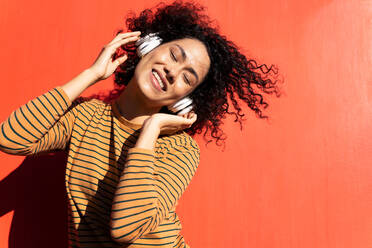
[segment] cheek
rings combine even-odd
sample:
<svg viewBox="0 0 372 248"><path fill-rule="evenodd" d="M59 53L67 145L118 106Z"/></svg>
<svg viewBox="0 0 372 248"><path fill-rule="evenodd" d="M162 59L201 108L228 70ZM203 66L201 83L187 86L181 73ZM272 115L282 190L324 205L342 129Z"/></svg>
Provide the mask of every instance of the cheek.
<svg viewBox="0 0 372 248"><path fill-rule="evenodd" d="M148 58L144 57L139 61L135 69L134 76L135 76L137 80L143 81L143 80L147 81L148 79L148 72L151 71L151 67L150 67L148 62Z"/></svg>
<svg viewBox="0 0 372 248"><path fill-rule="evenodd" d="M136 77L138 78L142 77L141 73L145 73L151 71L152 67L153 67L156 60L159 60L159 56L155 50L153 50L147 54L143 57L141 59L137 65L135 71Z"/></svg>
<svg viewBox="0 0 372 248"><path fill-rule="evenodd" d="M187 95L191 93L192 92L192 88L185 83L181 81L182 82L177 82L174 86L174 92L173 90L174 94L178 97L182 97Z"/></svg>
<svg viewBox="0 0 372 248"><path fill-rule="evenodd" d="M166 58L166 53L162 50L164 49L159 48L155 48L147 54L142 58L146 64L149 63L155 63L155 61L164 61Z"/></svg>

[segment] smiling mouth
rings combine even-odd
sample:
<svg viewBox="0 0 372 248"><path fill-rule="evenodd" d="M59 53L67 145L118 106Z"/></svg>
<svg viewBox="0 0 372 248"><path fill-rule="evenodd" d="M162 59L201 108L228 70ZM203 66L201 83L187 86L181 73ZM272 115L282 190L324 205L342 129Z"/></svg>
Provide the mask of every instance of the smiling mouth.
<svg viewBox="0 0 372 248"><path fill-rule="evenodd" d="M163 81L161 77L156 70L154 70L153 68L152 73L154 77L157 81L160 87L163 91L166 91L167 87L166 82Z"/></svg>

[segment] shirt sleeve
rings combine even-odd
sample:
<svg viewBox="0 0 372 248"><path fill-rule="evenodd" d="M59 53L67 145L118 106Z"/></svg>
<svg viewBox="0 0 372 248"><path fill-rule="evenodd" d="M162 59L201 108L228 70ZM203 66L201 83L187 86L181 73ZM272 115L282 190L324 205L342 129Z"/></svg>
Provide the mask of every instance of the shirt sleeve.
<svg viewBox="0 0 372 248"><path fill-rule="evenodd" d="M139 148L129 148L125 167L117 188L112 206L111 221L111 234L114 240L120 243L131 243L146 234L156 229L172 208L173 210L181 196L186 189L196 171L199 161L200 152L196 142L191 137L187 135L182 142L177 141L178 145L170 148L166 155L156 159L155 153L151 150Z"/></svg>
<svg viewBox="0 0 372 248"><path fill-rule="evenodd" d="M31 100L19 108L12 112L8 118L0 124L0 150L6 153L16 155L29 155L39 153L44 151L61 150L65 149L71 135L72 129L72 125L75 119L74 109L72 108L77 102L72 103L69 98L61 87L58 86Z"/></svg>

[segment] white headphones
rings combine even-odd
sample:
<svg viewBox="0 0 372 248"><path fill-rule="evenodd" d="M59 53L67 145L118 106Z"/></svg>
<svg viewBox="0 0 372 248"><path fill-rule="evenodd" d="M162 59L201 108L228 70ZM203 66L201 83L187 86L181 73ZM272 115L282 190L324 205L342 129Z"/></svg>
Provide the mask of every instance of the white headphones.
<svg viewBox="0 0 372 248"><path fill-rule="evenodd" d="M151 33L136 41L135 45L137 46L137 52L138 56L142 58L145 55L155 48L160 45L163 40L158 36L158 33ZM172 105L168 106L168 110L175 114L180 115L181 115L185 114L189 112L193 109L192 100L192 99L186 96Z"/></svg>
<svg viewBox="0 0 372 248"><path fill-rule="evenodd" d="M155 48L160 45L163 40L158 36L158 33L151 33L143 37L136 41L135 45L137 46L137 53L139 57L143 57L144 55L148 53Z"/></svg>

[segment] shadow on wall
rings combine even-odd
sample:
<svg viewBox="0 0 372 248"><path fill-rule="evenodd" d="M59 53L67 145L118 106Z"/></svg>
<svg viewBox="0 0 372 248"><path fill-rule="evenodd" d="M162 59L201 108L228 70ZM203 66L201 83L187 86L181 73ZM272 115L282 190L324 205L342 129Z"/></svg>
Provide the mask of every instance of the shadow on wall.
<svg viewBox="0 0 372 248"><path fill-rule="evenodd" d="M2 197L0 205L0 217L14 210L9 237L9 248L45 248L68 248L67 229L67 200L65 188L65 174L67 155L64 151L27 156L20 166L0 182L0 194Z"/></svg>

